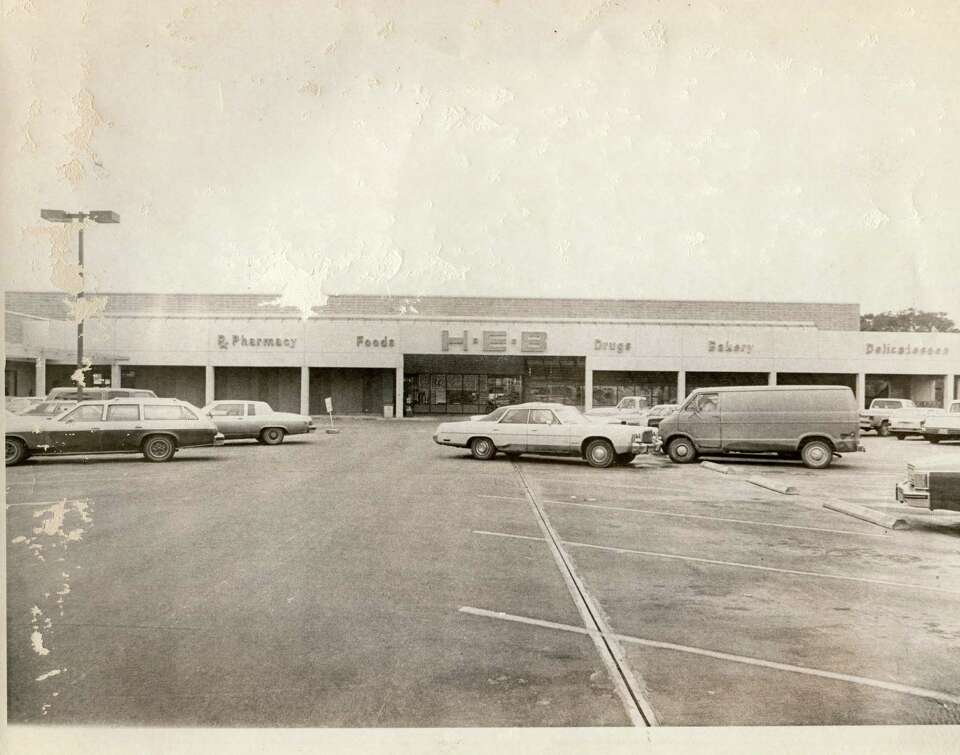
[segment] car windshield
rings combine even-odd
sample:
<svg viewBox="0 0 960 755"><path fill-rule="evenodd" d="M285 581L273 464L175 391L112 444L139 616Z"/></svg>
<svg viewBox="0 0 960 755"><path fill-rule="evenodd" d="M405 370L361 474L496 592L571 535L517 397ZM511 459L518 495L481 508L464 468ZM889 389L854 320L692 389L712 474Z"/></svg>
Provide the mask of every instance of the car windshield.
<svg viewBox="0 0 960 755"><path fill-rule="evenodd" d="M589 420L577 409L571 406L563 406L555 408L555 413L563 424L589 424Z"/></svg>
<svg viewBox="0 0 960 755"><path fill-rule="evenodd" d="M43 402L24 412L23 415L34 415L53 416L65 411L75 404L68 403L48 402Z"/></svg>
<svg viewBox="0 0 960 755"><path fill-rule="evenodd" d="M496 422L501 417L508 407L499 407L489 414L479 417L477 421L488 422Z"/></svg>

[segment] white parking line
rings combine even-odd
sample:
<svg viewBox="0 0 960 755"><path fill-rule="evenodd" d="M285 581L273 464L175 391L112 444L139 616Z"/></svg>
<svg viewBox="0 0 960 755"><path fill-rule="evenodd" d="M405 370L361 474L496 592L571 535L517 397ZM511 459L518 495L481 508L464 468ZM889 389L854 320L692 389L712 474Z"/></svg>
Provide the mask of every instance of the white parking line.
<svg viewBox="0 0 960 755"><path fill-rule="evenodd" d="M802 530L838 534L859 535L871 537L887 537L884 534L822 528L816 527L736 519L695 514L691 514L632 508L555 500L543 500L544 503L604 510L619 511L650 515L708 520L760 526Z"/></svg>
<svg viewBox="0 0 960 755"><path fill-rule="evenodd" d="M960 696L945 692L864 677L783 663L672 643L658 641L615 633L615 638L622 642L660 649L668 650L770 669L846 682L954 704L960 704ZM471 615L508 621L592 636L599 633L585 628L483 609L464 606L458 611Z"/></svg>
<svg viewBox="0 0 960 755"><path fill-rule="evenodd" d="M477 494L477 497L482 498L502 500L519 501L526 501L526 498L522 497L515 497L495 495L481 494Z"/></svg>
<svg viewBox="0 0 960 755"><path fill-rule="evenodd" d="M50 506L62 503L72 503L81 500L86 501L89 499L62 499L54 501L24 502L10 503L5 504L7 508L12 507L17 507L24 506L22 507L35 506Z"/></svg>
<svg viewBox="0 0 960 755"><path fill-rule="evenodd" d="M955 595L960 595L960 591L936 587L859 577L789 569L702 558L696 557L607 546L563 540L564 545L600 550L623 554L644 556L755 570L795 575L896 587L931 591ZM473 530L477 534L520 539L541 539L509 533Z"/></svg>

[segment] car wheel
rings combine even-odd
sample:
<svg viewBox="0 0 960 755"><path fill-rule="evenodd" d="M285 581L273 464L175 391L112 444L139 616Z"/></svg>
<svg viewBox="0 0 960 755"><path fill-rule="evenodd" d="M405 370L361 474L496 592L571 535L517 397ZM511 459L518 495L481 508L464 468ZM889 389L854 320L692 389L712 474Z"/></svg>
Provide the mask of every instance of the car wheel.
<svg viewBox="0 0 960 755"><path fill-rule="evenodd" d="M168 436L162 435L155 435L147 438L144 442L142 449L143 455L146 460L152 462L166 462L173 458L176 448L173 439Z"/></svg>
<svg viewBox="0 0 960 755"><path fill-rule="evenodd" d="M283 442L285 434L284 430L281 428L265 428L260 434L258 440L267 445L277 445Z"/></svg>
<svg viewBox="0 0 960 755"><path fill-rule="evenodd" d="M938 444L940 441L942 439L936 436L925 436L926 440L933 444Z"/></svg>
<svg viewBox="0 0 960 755"><path fill-rule="evenodd" d="M22 440L15 438L7 438L5 441L5 466L12 466L22 463L28 456L26 445Z"/></svg>
<svg viewBox="0 0 960 755"><path fill-rule="evenodd" d="M598 468L605 468L611 466L615 460L615 452L611 444L607 440L597 439L590 442L587 447L585 455L588 462L591 466Z"/></svg>
<svg viewBox="0 0 960 755"><path fill-rule="evenodd" d="M676 463L689 463L695 461L698 455L695 447L690 439L684 438L675 438L668 443L667 452L671 460Z"/></svg>
<svg viewBox="0 0 960 755"><path fill-rule="evenodd" d="M833 451L829 444L821 440L814 440L805 444L801 450L801 458L804 466L814 469L823 469L827 467L832 463L833 455Z"/></svg>
<svg viewBox="0 0 960 755"><path fill-rule="evenodd" d="M496 449L492 441L487 438L476 438L471 441L470 447L472 456L479 460L490 460L496 455Z"/></svg>
<svg viewBox="0 0 960 755"><path fill-rule="evenodd" d="M877 429L878 436L887 437L890 433L889 422L882 422L880 426Z"/></svg>
<svg viewBox="0 0 960 755"><path fill-rule="evenodd" d="M624 453L622 454L616 454L615 459L616 463L622 465L629 465L636 458L636 454L630 453Z"/></svg>
<svg viewBox="0 0 960 755"><path fill-rule="evenodd" d="M895 436L897 440L904 440L906 436L905 434L901 433L894 433Z"/></svg>

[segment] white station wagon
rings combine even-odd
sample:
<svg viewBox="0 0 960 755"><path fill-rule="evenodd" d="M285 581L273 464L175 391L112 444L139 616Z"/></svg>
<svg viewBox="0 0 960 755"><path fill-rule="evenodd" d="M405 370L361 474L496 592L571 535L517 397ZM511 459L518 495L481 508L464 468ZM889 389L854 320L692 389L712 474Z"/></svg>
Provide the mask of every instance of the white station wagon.
<svg viewBox="0 0 960 755"><path fill-rule="evenodd" d="M437 444L469 448L474 458L485 460L492 459L498 451L515 458L525 453L585 458L591 466L603 468L615 463L629 464L637 454L646 453L659 447L658 432L652 428L641 429L617 424L598 424L589 420L575 407L550 403L533 403L509 407L492 421L482 419L441 423L433 437Z"/></svg>

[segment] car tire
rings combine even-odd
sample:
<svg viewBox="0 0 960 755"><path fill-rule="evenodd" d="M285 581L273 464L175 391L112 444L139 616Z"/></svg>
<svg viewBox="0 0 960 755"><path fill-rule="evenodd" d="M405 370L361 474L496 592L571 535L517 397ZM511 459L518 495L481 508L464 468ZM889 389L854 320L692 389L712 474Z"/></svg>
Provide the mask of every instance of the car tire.
<svg viewBox="0 0 960 755"><path fill-rule="evenodd" d="M832 463L833 457L833 450L827 442L822 440L812 440L805 444L801 449L800 453L803 464L807 467L813 469L825 469Z"/></svg>
<svg viewBox="0 0 960 755"><path fill-rule="evenodd" d="M890 433L889 423L884 420L877 429L878 436L883 437L887 437Z"/></svg>
<svg viewBox="0 0 960 755"><path fill-rule="evenodd" d="M615 450L608 440L600 439L595 439L588 444L585 450L585 457L589 464L596 468L606 468L612 465L615 461Z"/></svg>
<svg viewBox="0 0 960 755"><path fill-rule="evenodd" d="M158 463L166 462L172 459L176 451L176 446L174 441L171 437L164 435L153 435L146 438L143 443L142 450L144 458L148 461Z"/></svg>
<svg viewBox="0 0 960 755"><path fill-rule="evenodd" d="M897 440L904 440L906 436L905 434L901 433L893 433L895 436Z"/></svg>
<svg viewBox="0 0 960 755"><path fill-rule="evenodd" d="M936 436L931 436L929 435L924 438L933 444L939 444L941 440L942 439Z"/></svg>
<svg viewBox="0 0 960 755"><path fill-rule="evenodd" d="M696 460L698 453L692 441L684 437L671 439L667 447L667 452L671 460L676 463L690 463Z"/></svg>
<svg viewBox="0 0 960 755"><path fill-rule="evenodd" d="M621 454L616 454L615 459L616 463L620 465L629 465L636 458L636 454L630 453L623 453Z"/></svg>
<svg viewBox="0 0 960 755"><path fill-rule="evenodd" d="M471 453L474 458L480 460L490 460L496 455L496 448L492 441L488 438L474 438L470 444Z"/></svg>
<svg viewBox="0 0 960 755"><path fill-rule="evenodd" d="M262 443L268 445L277 445L283 442L285 435L285 431L281 428L270 427L262 430L257 439Z"/></svg>
<svg viewBox="0 0 960 755"><path fill-rule="evenodd" d="M5 441L5 466L13 466L22 463L28 456L26 445L23 441L17 438L7 438Z"/></svg>

